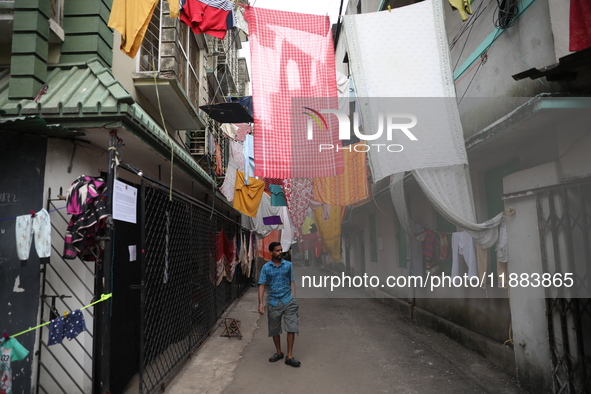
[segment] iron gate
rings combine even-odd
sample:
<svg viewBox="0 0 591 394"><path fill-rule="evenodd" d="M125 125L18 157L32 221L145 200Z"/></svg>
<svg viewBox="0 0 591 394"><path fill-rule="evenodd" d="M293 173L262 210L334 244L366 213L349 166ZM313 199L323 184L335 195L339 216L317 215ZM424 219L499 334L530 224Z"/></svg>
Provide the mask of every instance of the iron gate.
<svg viewBox="0 0 591 394"><path fill-rule="evenodd" d="M51 262L41 266L41 292L40 323L48 322L58 317L66 311L73 311L91 302L95 294L95 263L83 261L79 259L67 260L62 257L64 234L68 220L61 210L66 203L63 197L51 198L51 188L48 193L47 209L50 213L53 236L52 241L52 255ZM47 346L48 326L42 327L38 338L36 392L49 394L60 393L70 394L75 393L91 393L93 376L94 316L94 306L84 311L87 331L70 341L64 340L61 345Z"/></svg>
<svg viewBox="0 0 591 394"><path fill-rule="evenodd" d="M536 193L539 235L542 255L542 265L545 273L573 273L576 289L569 291L563 288L555 292L547 290L546 297L546 313L553 372L554 392L572 394L591 393L591 300L588 293L591 288L591 214L591 181L573 183L543 190Z"/></svg>
<svg viewBox="0 0 591 394"><path fill-rule="evenodd" d="M226 308L245 291L250 284L250 279L242 273L239 264L231 283L225 279L216 287L215 257L216 253L216 233L223 228L230 239L244 231L239 224L197 200L173 191L171 201L169 189L156 182L144 179L142 183L140 217L143 252L141 256L142 274L140 362L140 393L151 393L161 391L174 376L197 348L205 341Z"/></svg>

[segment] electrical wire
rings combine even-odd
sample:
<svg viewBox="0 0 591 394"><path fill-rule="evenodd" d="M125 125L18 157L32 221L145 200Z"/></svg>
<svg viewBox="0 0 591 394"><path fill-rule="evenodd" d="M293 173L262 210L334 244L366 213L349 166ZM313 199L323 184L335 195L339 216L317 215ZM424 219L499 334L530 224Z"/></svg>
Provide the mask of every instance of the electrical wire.
<svg viewBox="0 0 591 394"><path fill-rule="evenodd" d="M481 60L478 64L478 66L471 79L462 96L458 102L458 106L461 103L466 94L475 78L482 65L487 61L485 60L487 56L486 51L483 55L483 59L482 57Z"/></svg>
<svg viewBox="0 0 591 394"><path fill-rule="evenodd" d="M475 8L473 15L469 18L467 22L462 24L460 30L452 40L449 46L450 51L453 49L461 37L474 25L477 20L481 17L488 6L493 0L486 1L486 4L484 0ZM467 36L466 40L469 38Z"/></svg>
<svg viewBox="0 0 591 394"><path fill-rule="evenodd" d="M453 68L455 70L459 63L468 41L471 34L476 21L482 16L488 5L492 0L488 0L490 1L484 5L486 3L481 2L478 6L473 15L454 39L450 45L449 49L452 50L463 35L468 30L468 34L465 38L464 43Z"/></svg>
<svg viewBox="0 0 591 394"><path fill-rule="evenodd" d="M498 8L497 16L494 22L495 27L502 29L506 29L513 26L515 23L519 10L515 0L497 0L497 10Z"/></svg>

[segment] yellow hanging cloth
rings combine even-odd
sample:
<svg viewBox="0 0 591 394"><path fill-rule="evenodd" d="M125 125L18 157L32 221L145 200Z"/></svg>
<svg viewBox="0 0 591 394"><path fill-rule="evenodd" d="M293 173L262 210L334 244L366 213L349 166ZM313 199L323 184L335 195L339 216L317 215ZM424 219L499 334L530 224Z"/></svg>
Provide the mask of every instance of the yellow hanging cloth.
<svg viewBox="0 0 591 394"><path fill-rule="evenodd" d="M132 58L137 54L152 16L158 0L114 0L111 10L108 26L118 31L121 35L121 44L120 49L126 54Z"/></svg>
<svg viewBox="0 0 591 394"><path fill-rule="evenodd" d="M169 5L170 14L169 15L170 18L178 18L179 16L180 1L178 0L167 0Z"/></svg>
<svg viewBox="0 0 591 394"><path fill-rule="evenodd" d="M471 2L470 0L448 0L452 8L452 9L456 10L457 9L461 15L462 21L466 21L468 18L466 14L468 14L472 15Z"/></svg>
<svg viewBox="0 0 591 394"><path fill-rule="evenodd" d="M327 251L332 259L336 263L340 263L341 259L341 233L342 207L335 206L331 206L330 214L328 220L324 221L323 216L322 207L317 208L313 212L316 224L324 247Z"/></svg>
<svg viewBox="0 0 591 394"><path fill-rule="evenodd" d="M235 191L233 205L234 208L248 216L256 217L261 200L264 192L265 182L251 177L249 179L249 185L245 185L244 182L245 177L243 172L239 171L236 171L236 178Z"/></svg>
<svg viewBox="0 0 591 394"><path fill-rule="evenodd" d="M320 177L314 178L314 199L325 204L338 206L361 205L371 200L371 193L368 178L368 174L366 162L366 153L361 147L358 151L354 150L366 144L361 142L356 144L350 145L349 149L343 149L344 172L339 175L331 177Z"/></svg>

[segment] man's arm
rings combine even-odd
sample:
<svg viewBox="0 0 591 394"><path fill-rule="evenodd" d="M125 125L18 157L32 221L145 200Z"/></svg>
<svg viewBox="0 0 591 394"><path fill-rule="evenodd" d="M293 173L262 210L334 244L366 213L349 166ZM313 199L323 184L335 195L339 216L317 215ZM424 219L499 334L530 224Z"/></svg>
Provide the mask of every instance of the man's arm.
<svg viewBox="0 0 591 394"><path fill-rule="evenodd" d="M295 274L293 268L293 264L290 268L290 286L293 299L294 298L296 298Z"/></svg>
<svg viewBox="0 0 591 394"><path fill-rule="evenodd" d="M265 285L263 284L259 284L258 295L259 304L258 309L259 314L263 315L264 313L264 302L263 304Z"/></svg>

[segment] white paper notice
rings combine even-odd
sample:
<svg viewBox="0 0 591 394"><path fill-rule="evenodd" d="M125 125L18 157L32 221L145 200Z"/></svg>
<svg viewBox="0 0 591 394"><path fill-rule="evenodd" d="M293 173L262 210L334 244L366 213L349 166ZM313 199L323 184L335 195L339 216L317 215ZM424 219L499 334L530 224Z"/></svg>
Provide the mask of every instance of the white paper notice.
<svg viewBox="0 0 591 394"><path fill-rule="evenodd" d="M137 189L118 180L114 180L113 201L112 205L113 211L113 218L115 219L136 224Z"/></svg>
<svg viewBox="0 0 591 394"><path fill-rule="evenodd" d="M128 246L129 250L129 262L136 261L137 254L137 250L136 245L130 245Z"/></svg>

